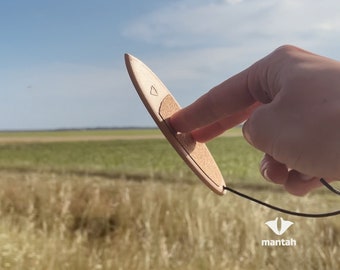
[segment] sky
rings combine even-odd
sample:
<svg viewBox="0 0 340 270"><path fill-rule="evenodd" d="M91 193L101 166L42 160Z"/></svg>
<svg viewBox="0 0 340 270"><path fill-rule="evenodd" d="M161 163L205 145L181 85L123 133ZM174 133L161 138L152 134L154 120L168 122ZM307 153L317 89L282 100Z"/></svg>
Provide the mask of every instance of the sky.
<svg viewBox="0 0 340 270"><path fill-rule="evenodd" d="M149 0L138 1L122 0L0 0L0 130L118 127L151 127L155 126L132 86L124 64L124 53L129 53L140 59L158 75L182 106L188 105L211 88L255 62L283 44L291 44L340 61L340 2L336 0L176 0L169 1Z"/></svg>

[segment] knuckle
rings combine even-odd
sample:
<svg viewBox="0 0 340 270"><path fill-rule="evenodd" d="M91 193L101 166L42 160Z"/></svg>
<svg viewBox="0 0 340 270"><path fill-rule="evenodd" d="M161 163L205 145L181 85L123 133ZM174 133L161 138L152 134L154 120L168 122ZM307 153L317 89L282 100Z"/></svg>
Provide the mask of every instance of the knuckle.
<svg viewBox="0 0 340 270"><path fill-rule="evenodd" d="M292 45L286 44L284 45L283 45L274 50L274 52L273 53L277 55L282 55L286 56L292 53L293 52L299 51L302 50L297 47Z"/></svg>

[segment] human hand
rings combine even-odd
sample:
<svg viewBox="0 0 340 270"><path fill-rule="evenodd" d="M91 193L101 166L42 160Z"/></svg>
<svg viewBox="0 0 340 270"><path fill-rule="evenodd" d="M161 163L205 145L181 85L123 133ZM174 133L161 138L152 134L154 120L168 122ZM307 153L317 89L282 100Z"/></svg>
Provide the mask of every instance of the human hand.
<svg viewBox="0 0 340 270"><path fill-rule="evenodd" d="M236 125L246 121L243 126L243 135L251 145L265 153L260 166L261 173L267 180L283 185L288 192L297 195L303 195L321 185L319 180L321 176L329 182L340 178L340 62L314 54L292 46L286 45L277 49L245 70L216 86L192 104L173 115L170 120L172 127L179 132L191 132L195 140L202 142L208 141Z"/></svg>

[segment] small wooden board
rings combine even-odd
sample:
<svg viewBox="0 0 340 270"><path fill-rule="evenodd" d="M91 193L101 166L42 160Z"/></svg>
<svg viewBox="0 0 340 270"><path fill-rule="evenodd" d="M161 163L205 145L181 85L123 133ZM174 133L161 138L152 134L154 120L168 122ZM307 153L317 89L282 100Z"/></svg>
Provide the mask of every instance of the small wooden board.
<svg viewBox="0 0 340 270"><path fill-rule="evenodd" d="M145 106L152 117L164 135L184 161L199 178L213 191L219 195L223 195L225 190L223 188L225 184L223 177L214 159L205 144L195 141L189 133L177 133L170 125L168 119L176 112L181 109L180 107L165 85L161 81L147 66L138 59L128 54L125 54L125 61L128 72L136 90Z"/></svg>

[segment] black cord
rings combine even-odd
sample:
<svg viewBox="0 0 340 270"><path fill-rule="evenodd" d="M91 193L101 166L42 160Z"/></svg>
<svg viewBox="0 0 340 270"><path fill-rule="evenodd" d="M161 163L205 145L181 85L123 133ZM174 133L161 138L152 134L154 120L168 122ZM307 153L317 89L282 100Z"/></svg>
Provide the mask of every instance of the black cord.
<svg viewBox="0 0 340 270"><path fill-rule="evenodd" d="M296 212L281 208L278 207L264 202L252 197L226 186L222 188L231 192L237 195L247 199L264 206L269 208L286 214L303 217L318 218L328 217L338 215L340 215L340 210L332 212L322 213L310 213ZM320 180L322 183L321 179Z"/></svg>
<svg viewBox="0 0 340 270"><path fill-rule="evenodd" d="M340 190L337 189L331 186L325 179L321 178L320 181L324 186L334 193L338 195L340 195Z"/></svg>
<svg viewBox="0 0 340 270"><path fill-rule="evenodd" d="M322 213L308 213L296 212L277 207L259 200L237 191L229 187L223 185L223 189L231 192L237 195L247 199L264 206L269 208L286 214L304 217L316 218L329 217L331 216L340 215L340 210L332 212ZM196 160L191 157L190 153L187 149L178 138L175 134L174 136L175 132L170 132L172 133L173 137L182 147L186 152L188 155L208 178L211 179L209 175L197 164ZM321 177L320 181L329 189L337 194L340 194L340 191L339 191L335 189L331 186L324 180ZM167 119L164 119L162 115L160 115L162 118L165 124L168 128L170 131L173 130L171 126L170 124L169 126Z"/></svg>

